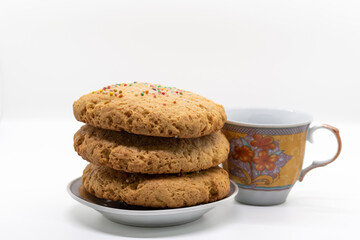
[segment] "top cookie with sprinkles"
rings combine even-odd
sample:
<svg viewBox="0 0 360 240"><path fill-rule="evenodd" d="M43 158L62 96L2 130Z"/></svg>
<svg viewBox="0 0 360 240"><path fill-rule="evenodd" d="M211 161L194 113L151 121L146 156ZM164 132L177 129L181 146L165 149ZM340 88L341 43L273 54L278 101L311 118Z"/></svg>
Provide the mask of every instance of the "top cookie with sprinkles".
<svg viewBox="0 0 360 240"><path fill-rule="evenodd" d="M73 112L77 120L99 128L121 131L123 130L134 134L163 137L193 138L207 135L221 129L226 121L226 116L223 106L219 105L208 99L188 91L156 84L132 82L134 83L123 83L106 86L83 96L73 104Z"/></svg>

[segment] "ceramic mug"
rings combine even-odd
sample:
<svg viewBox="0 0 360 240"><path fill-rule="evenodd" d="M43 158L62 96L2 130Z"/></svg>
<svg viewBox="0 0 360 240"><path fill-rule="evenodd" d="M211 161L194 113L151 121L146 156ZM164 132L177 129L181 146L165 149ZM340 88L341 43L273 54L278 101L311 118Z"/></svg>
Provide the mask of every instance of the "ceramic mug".
<svg viewBox="0 0 360 240"><path fill-rule="evenodd" d="M332 162L339 156L341 149L341 140L338 129L329 125L314 126L310 127L312 116L308 114L294 111L274 109L256 109L234 109L227 112L228 120L222 130L226 136L230 143L230 153L227 161L223 163L223 167L228 171L231 179L236 182L239 188L239 192L235 198L239 202L252 205L275 205L285 202L288 195L297 180L302 181L305 175L311 170L315 168L324 166ZM302 170L306 139L312 142L313 133L317 130L322 128L331 131L337 139L338 145L337 153L330 160L324 161L315 161L309 166Z"/></svg>

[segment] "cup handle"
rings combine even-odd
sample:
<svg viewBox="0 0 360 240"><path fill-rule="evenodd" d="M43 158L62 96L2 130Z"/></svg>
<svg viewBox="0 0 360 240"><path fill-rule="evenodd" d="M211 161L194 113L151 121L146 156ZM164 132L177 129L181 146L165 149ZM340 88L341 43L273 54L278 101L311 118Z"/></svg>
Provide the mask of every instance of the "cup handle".
<svg viewBox="0 0 360 240"><path fill-rule="evenodd" d="M306 174L311 170L318 167L322 167L334 161L339 155L341 151L342 145L342 143L338 129L332 126L327 124L324 124L320 126L316 126L312 127L308 130L307 139L309 142L313 143L313 134L316 130L321 129L321 128L326 129L333 133L337 140L338 144L338 149L335 155L331 159L324 161L313 161L313 163L309 166L302 170L299 177L299 181L301 182Z"/></svg>

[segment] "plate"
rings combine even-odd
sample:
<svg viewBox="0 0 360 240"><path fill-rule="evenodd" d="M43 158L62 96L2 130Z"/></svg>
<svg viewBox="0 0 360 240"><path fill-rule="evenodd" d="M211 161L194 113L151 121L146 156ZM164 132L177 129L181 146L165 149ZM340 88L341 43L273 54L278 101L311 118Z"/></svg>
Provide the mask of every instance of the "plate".
<svg viewBox="0 0 360 240"><path fill-rule="evenodd" d="M79 177L68 184L67 190L71 197L83 204L94 209L102 214L108 219L114 222L127 225L146 227L161 227L179 225L194 221L203 216L204 214L220 204L231 201L237 193L238 189L235 183L230 180L230 192L225 198L214 202L194 206L171 209L160 209L141 207L129 205L122 202L115 202L108 200L100 199L87 193L82 186L81 177Z"/></svg>

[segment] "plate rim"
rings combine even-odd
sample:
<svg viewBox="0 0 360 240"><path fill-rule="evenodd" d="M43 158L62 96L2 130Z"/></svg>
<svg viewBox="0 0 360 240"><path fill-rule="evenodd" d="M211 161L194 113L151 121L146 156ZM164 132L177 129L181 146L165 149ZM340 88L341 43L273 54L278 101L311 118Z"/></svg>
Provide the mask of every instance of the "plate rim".
<svg viewBox="0 0 360 240"><path fill-rule="evenodd" d="M145 210L133 210L113 208L99 205L88 201L77 196L71 191L71 187L76 181L81 180L81 176L69 182L67 186L67 191L70 196L75 200L81 203L98 211L106 212L114 214L142 215L148 215L155 214L153 215L173 214L185 212L189 212L198 211L202 209L207 209L215 206L223 202L229 201L235 197L238 192L238 187L235 182L229 179L230 183L234 188L233 193L225 198L213 202L192 206L179 208L169 209Z"/></svg>

